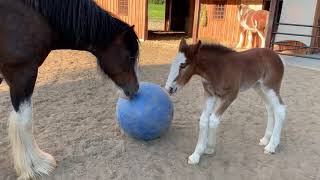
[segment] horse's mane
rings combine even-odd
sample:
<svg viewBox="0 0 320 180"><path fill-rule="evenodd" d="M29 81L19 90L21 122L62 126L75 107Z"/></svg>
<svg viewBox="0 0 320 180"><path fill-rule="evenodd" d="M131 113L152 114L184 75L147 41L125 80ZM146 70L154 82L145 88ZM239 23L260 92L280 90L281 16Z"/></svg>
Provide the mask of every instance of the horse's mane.
<svg viewBox="0 0 320 180"><path fill-rule="evenodd" d="M232 49L219 44L202 44L201 46L201 50L206 50L211 51L218 54L222 53L223 54L233 52L234 52L236 51Z"/></svg>
<svg viewBox="0 0 320 180"><path fill-rule="evenodd" d="M105 46L109 44L113 41L116 35L124 31L129 28L129 25L122 21L112 16L107 12L100 7L92 0L22 0L41 14L46 17L51 26L55 29L64 40L80 45ZM138 41L138 36L133 32L129 34L134 41Z"/></svg>

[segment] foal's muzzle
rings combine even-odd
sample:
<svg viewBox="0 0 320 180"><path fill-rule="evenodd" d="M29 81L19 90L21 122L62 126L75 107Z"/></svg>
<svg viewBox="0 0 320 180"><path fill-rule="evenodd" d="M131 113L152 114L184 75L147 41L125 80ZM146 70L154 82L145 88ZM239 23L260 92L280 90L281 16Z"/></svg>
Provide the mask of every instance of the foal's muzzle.
<svg viewBox="0 0 320 180"><path fill-rule="evenodd" d="M178 88L177 87L173 88L174 87L169 87L168 89L167 87L167 92L171 95L175 94L177 92Z"/></svg>

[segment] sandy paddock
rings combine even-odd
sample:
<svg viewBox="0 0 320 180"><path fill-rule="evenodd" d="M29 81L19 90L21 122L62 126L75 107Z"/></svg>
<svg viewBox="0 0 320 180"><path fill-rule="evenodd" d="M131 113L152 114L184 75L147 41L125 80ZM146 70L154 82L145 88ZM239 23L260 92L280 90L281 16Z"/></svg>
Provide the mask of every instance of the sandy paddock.
<svg viewBox="0 0 320 180"><path fill-rule="evenodd" d="M263 147L258 145L259 139L263 136L266 125L267 114L261 99L251 90L241 94L237 101L231 106L224 116L218 134L216 156L203 156L199 165L193 166L187 164L187 158L193 151L197 140L198 120L201 113L202 101L202 90L199 78L193 78L191 83L173 98L175 109L175 114L172 126L169 132L163 138L150 142L141 142L125 136L120 132L115 117L116 90L110 81L101 80L97 72L94 57L87 53L74 51L57 51L51 53L44 65L41 67L33 99L34 111L34 131L39 146L53 155L57 159L59 165L53 175L46 179L69 180L96 180L121 179L136 180L153 179L160 180L164 179L191 180L195 179L206 180L320 180L320 85L319 80L320 72L291 67L287 67L281 95L288 106L287 118L281 139L282 143L277 154L271 156L263 154ZM178 40L172 41L150 41L142 43L141 60L141 79L164 85L169 69L170 60L175 56ZM10 180L16 178L12 162L9 155L9 143L7 137L7 120L11 107L7 85L1 84L0 92L0 180Z"/></svg>

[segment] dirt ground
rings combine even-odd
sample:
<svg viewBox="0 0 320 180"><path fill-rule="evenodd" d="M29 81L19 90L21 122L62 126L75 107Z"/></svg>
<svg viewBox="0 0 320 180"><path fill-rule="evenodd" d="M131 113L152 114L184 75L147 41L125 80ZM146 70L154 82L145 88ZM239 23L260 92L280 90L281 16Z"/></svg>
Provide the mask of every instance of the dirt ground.
<svg viewBox="0 0 320 180"><path fill-rule="evenodd" d="M68 180L150 180L257 180L320 180L320 85L319 80L320 72L291 67L287 67L281 95L288 106L287 118L282 135L279 151L273 155L265 155L262 147L258 145L259 139L263 136L266 125L267 115L262 101L252 90L242 93L236 101L224 115L218 134L216 156L203 156L199 165L193 166L187 164L187 158L194 150L198 133L198 122L203 101L201 84L199 78L195 77L182 91L172 98L175 108L175 114L170 131L162 138L149 142L142 142L126 136L120 132L115 116L116 90L110 81L102 80L96 70L95 58L86 52L72 51L56 51L51 53L41 68L33 97L34 113L34 133L40 147L54 156L58 163L58 167L51 176L45 179ZM169 69L169 64L175 55L178 44L177 40L167 41L149 41L142 43L141 54L141 80L148 81L164 85ZM7 84L1 84L0 92L0 180L10 180L16 178L9 152L9 143L7 137L7 120L11 107Z"/></svg>

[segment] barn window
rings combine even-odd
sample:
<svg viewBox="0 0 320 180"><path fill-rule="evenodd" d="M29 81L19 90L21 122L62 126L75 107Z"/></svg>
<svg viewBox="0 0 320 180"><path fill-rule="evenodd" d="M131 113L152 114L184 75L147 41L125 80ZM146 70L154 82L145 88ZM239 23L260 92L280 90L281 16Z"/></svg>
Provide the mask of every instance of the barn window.
<svg viewBox="0 0 320 180"><path fill-rule="evenodd" d="M224 19L225 13L225 4L222 4L221 2L216 4L215 5L213 15L213 19L222 20Z"/></svg>
<svg viewBox="0 0 320 180"><path fill-rule="evenodd" d="M119 15L124 16L128 16L128 0L119 0L118 5L118 9Z"/></svg>

